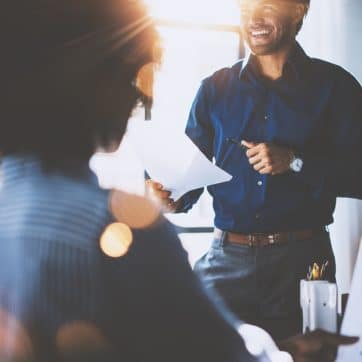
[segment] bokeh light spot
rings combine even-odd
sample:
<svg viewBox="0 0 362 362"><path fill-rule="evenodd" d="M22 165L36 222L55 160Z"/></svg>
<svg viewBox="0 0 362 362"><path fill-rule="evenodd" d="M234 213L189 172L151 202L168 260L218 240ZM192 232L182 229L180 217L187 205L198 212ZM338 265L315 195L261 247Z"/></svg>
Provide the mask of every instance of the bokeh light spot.
<svg viewBox="0 0 362 362"><path fill-rule="evenodd" d="M100 351L109 348L110 344L100 331L95 325L90 322L86 321L73 321L60 327L56 335L56 345L58 349L61 353L69 353L77 351L82 351L84 352L94 350Z"/></svg>
<svg viewBox="0 0 362 362"><path fill-rule="evenodd" d="M0 309L0 361L10 361L31 360L33 355L33 348L30 337L23 325L15 317L4 310Z"/></svg>
<svg viewBox="0 0 362 362"><path fill-rule="evenodd" d="M128 251L132 243L133 239L132 231L126 224L120 223L114 223L107 226L101 237L100 242L100 246L103 253L110 257L116 258L124 256Z"/></svg>

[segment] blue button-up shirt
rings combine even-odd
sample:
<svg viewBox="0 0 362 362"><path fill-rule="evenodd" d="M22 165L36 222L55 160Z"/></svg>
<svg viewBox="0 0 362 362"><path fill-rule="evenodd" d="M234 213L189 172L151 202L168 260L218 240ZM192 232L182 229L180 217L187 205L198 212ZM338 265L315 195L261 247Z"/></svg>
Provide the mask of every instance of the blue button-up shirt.
<svg viewBox="0 0 362 362"><path fill-rule="evenodd" d="M224 230L246 233L288 231L324 226L331 223L337 195L362 198L361 158L362 126L362 94L360 84L348 73L340 67L320 60L309 58L297 43L284 68L282 77L274 81L269 81L259 75L252 56L246 61L241 61L230 68L222 69L203 81L192 107L185 132L207 157L215 160L216 164L233 176L230 182L212 186L207 189L213 197L213 205L215 213L215 226ZM229 140L273 143L292 148L303 160L302 172L290 172L275 176L258 174L249 163L244 150ZM181 211L189 210L203 192L201 188L183 196Z"/></svg>

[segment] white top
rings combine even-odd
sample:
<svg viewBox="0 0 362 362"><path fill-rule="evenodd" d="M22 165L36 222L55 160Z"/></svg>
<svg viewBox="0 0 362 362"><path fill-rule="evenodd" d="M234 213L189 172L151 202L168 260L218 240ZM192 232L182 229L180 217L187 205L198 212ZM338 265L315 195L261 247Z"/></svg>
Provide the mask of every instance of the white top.
<svg viewBox="0 0 362 362"><path fill-rule="evenodd" d="M279 350L279 349L269 334L264 330L256 326L248 324L241 324L238 329L239 333L243 339L246 347L251 354L255 356L265 356L272 362L293 362L293 358L289 353Z"/></svg>

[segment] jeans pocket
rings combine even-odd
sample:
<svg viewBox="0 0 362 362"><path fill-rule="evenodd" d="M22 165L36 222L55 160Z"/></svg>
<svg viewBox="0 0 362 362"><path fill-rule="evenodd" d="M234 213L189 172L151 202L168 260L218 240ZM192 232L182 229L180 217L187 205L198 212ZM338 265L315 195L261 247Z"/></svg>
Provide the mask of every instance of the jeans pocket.
<svg viewBox="0 0 362 362"><path fill-rule="evenodd" d="M206 270L210 269L212 267L213 263L213 262L222 251L222 248L221 243L218 239L214 239L210 247L206 253L202 255L202 257L196 261L196 262L193 269L197 274L201 275L205 274Z"/></svg>

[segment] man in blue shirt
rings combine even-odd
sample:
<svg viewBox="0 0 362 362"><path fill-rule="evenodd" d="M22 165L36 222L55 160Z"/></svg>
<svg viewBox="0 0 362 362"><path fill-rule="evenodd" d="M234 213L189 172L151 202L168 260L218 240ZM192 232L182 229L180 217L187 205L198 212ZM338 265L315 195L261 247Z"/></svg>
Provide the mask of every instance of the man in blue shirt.
<svg viewBox="0 0 362 362"><path fill-rule="evenodd" d="M348 73L338 66L307 56L295 39L309 7L310 0L245 0L241 4L243 35L251 51L250 57L229 68L222 69L203 81L192 107L185 132L209 159L215 159L216 164L234 176L230 182L209 187L215 213L215 234L211 249L196 265L195 269L202 277L207 287L217 290L224 298L229 307L242 319L263 327L278 339L301 331L301 317L298 292L300 279L305 278L310 264L329 262L326 278L335 281L335 261L326 226L333 222L333 213L337 196L362 198L361 162L357 159L361 154L361 136L362 93L359 83ZM161 199L168 211L187 212L199 198L203 190L194 190L175 202L169 198L170 193L155 181L149 181L150 186L157 197Z"/></svg>

